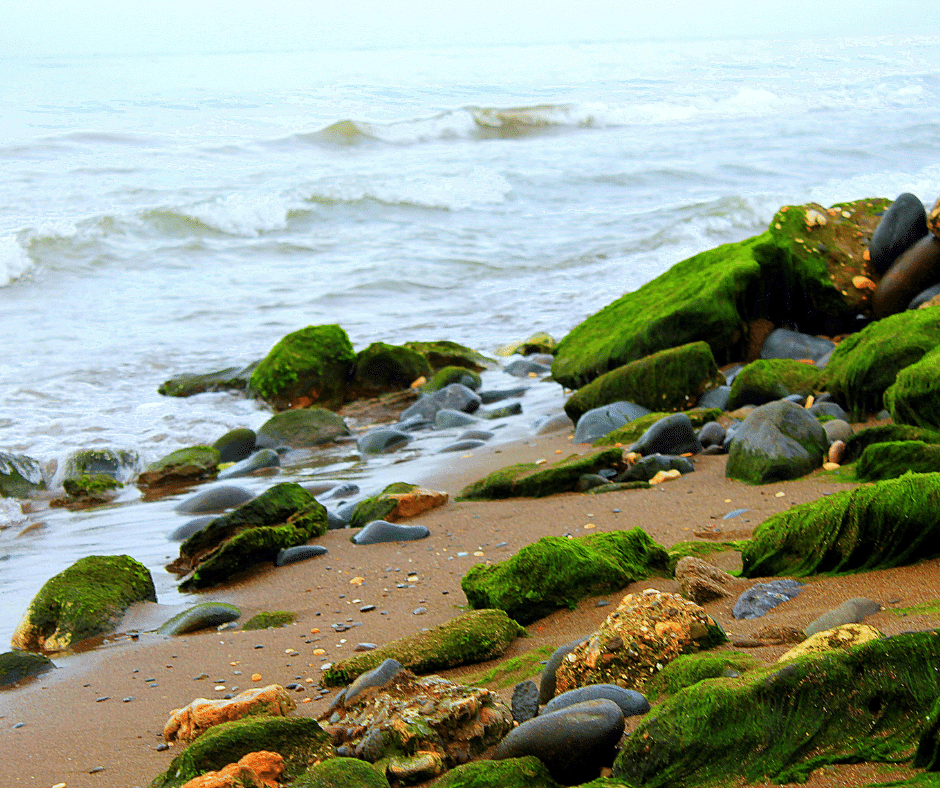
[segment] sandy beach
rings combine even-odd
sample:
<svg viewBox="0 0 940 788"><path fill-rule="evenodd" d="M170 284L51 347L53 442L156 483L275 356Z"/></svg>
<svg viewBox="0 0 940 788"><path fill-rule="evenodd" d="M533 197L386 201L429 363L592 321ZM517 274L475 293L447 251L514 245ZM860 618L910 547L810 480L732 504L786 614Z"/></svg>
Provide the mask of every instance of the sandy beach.
<svg viewBox="0 0 940 788"><path fill-rule="evenodd" d="M194 602L213 598L230 602L242 609L242 622L259 611L291 610L297 616L294 625L261 631L209 631L167 639L152 634L116 635L94 650L53 658L59 669L0 694L0 784L7 786L145 786L169 765L178 748L161 749L163 726L171 712L198 697L210 698L253 686L252 674L261 673L261 684L299 684L297 715L316 717L326 709L333 694L317 689L322 665L350 656L359 643L380 644L456 617L467 606L459 580L474 562L504 560L526 544L548 535L575 535L640 526L664 547L705 533L722 540L744 538L769 515L847 487L820 472L790 482L753 487L724 478L725 456L698 456L695 472L653 488L594 495L572 493L545 498L487 502L452 502L409 521L427 526L431 537L416 542L355 546L346 531L330 531L317 541L329 549L328 555L282 568L263 568L238 582L195 597ZM936 627L935 618L892 614L891 608L909 607L936 597L938 560L906 568L811 581L799 595L756 620L738 621L731 616L732 599L708 604L705 609L724 627L733 643L766 662L774 661L788 646L754 646L754 633L767 626L804 626L852 596L868 596L887 608L865 620L887 634ZM515 462L545 459L550 463L572 453L594 451L588 446L572 447L570 433L564 433L482 450L452 459L429 479L408 479L452 494L489 471ZM575 611L559 611L526 627L530 637L516 640L504 659L538 648L554 648L594 629L624 594L650 587L676 592L676 581L654 578L606 595L583 600ZM895 774L885 766L831 767L814 774L811 785L863 784ZM120 630L150 629L168 617L169 608L147 604L131 609ZM493 666L489 662L444 673L457 681ZM716 554L714 562L726 569L736 569L737 553ZM497 690L508 704L512 684ZM732 519L721 519L736 508L748 510ZM754 581L741 581L741 591Z"/></svg>

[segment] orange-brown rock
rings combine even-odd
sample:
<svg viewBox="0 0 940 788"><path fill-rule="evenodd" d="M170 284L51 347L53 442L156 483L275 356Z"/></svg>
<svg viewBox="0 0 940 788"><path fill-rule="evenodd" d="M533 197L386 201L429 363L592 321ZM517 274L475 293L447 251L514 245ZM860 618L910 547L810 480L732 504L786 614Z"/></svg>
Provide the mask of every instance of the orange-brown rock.
<svg viewBox="0 0 940 788"><path fill-rule="evenodd" d="M173 711L164 728L164 739L168 742L191 742L214 725L250 716L286 716L288 712L296 708L296 704L285 689L279 685L274 684L269 686L249 689L230 699L211 699L197 698L184 708Z"/></svg>
<svg viewBox="0 0 940 788"><path fill-rule="evenodd" d="M731 575L715 566L699 558L687 556L678 561L675 571L675 578L679 583L682 596L698 604L703 604L718 599L732 596L735 592L735 580Z"/></svg>
<svg viewBox="0 0 940 788"><path fill-rule="evenodd" d="M927 216L927 224L929 231L939 238L940 236L940 197L938 199L930 211Z"/></svg>
<svg viewBox="0 0 940 788"><path fill-rule="evenodd" d="M185 783L181 788L277 788L279 779L284 771L284 763L281 754L267 751L258 751L247 754L236 763L230 764L219 771L210 771Z"/></svg>
<svg viewBox="0 0 940 788"><path fill-rule="evenodd" d="M428 510L446 504L449 498L448 493L420 488L410 492L387 494L388 498L398 500L395 508L384 518L390 522L396 522L401 519L409 518Z"/></svg>

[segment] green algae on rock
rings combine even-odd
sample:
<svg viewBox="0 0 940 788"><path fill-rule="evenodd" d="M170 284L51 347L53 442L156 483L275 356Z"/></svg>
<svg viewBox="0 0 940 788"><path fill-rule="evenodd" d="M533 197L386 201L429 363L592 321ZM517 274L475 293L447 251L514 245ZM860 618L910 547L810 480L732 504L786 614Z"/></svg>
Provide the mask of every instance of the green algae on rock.
<svg viewBox="0 0 940 788"><path fill-rule="evenodd" d="M45 489L46 485L39 462L31 457L0 451L0 496L19 498L25 498L33 492Z"/></svg>
<svg viewBox="0 0 940 788"><path fill-rule="evenodd" d="M378 495L365 499L357 504L349 520L349 528L360 528L375 520L385 520L393 523L447 502L448 497L446 493L424 489L417 485L403 482L398 482L386 486Z"/></svg>
<svg viewBox="0 0 940 788"><path fill-rule="evenodd" d="M48 580L32 600L11 641L14 648L41 651L64 651L74 644L91 637L112 632L126 609L136 601L156 601L155 589L149 570L129 556L87 556Z"/></svg>
<svg viewBox="0 0 940 788"><path fill-rule="evenodd" d="M339 408L345 399L347 382L353 371L356 358L352 345L345 331L336 324L306 327L283 337L260 363L251 376L250 389L277 410L289 408L293 403L316 404L331 409Z"/></svg>
<svg viewBox="0 0 940 788"><path fill-rule="evenodd" d="M637 418L597 439L592 445L596 447L617 445L628 446L638 440L649 428L662 419L673 414L662 412L654 412ZM722 414L722 410L718 408L695 408L690 410L682 411L689 419L693 427L697 429L712 421L717 420Z"/></svg>
<svg viewBox="0 0 940 788"><path fill-rule="evenodd" d="M432 393L441 389L453 383L460 383L474 390L480 389L481 381L479 374L472 370L458 366L447 366L435 372L428 382L421 389L427 393ZM466 377L472 381L472 385L466 382Z"/></svg>
<svg viewBox="0 0 940 788"><path fill-rule="evenodd" d="M332 757L312 766L292 783L290 788L391 788L383 772L373 765L357 758L345 757Z"/></svg>
<svg viewBox="0 0 940 788"><path fill-rule="evenodd" d="M890 424L876 426L857 431L846 443L845 452L843 463L853 462L859 458L867 447L879 443L906 441L921 441L925 443L940 444L940 431L908 425Z"/></svg>
<svg viewBox="0 0 940 788"><path fill-rule="evenodd" d="M710 348L706 342L700 341L660 351L617 368L599 376L571 395L564 405L565 412L575 424L586 411L619 401L633 402L651 410L676 411L694 406L700 396L707 390L725 382L724 376L719 372Z"/></svg>
<svg viewBox="0 0 940 788"><path fill-rule="evenodd" d="M355 373L350 387L353 397L372 397L382 393L407 389L419 378L431 376L431 367L425 356L413 348L376 342L359 352L356 358Z"/></svg>
<svg viewBox="0 0 940 788"><path fill-rule="evenodd" d="M940 473L911 474L827 496L815 502L798 505L767 519L755 529L751 539L745 543L742 555L744 577L801 576L869 571L907 565L940 555Z"/></svg>
<svg viewBox="0 0 940 788"><path fill-rule="evenodd" d="M376 667L387 659L395 659L404 667L417 674L423 674L443 669L482 662L501 656L515 639L526 634L524 629L501 610L486 609L472 611L430 629L395 640L377 649L340 661L323 673L322 683L326 686L341 686L349 683L363 673Z"/></svg>
<svg viewBox="0 0 940 788"><path fill-rule="evenodd" d="M75 499L103 499L107 493L123 488L123 484L109 475L103 474L84 474L78 477L63 479L63 486L68 496Z"/></svg>
<svg viewBox="0 0 940 788"><path fill-rule="evenodd" d="M286 482L271 487L261 495L222 517L217 518L180 545L180 557L167 568L178 574L192 573L179 587L184 590L195 590L225 582L235 573L262 562L273 561L281 549L304 544L313 537L322 535L327 529L326 509L311 494L298 484Z"/></svg>
<svg viewBox="0 0 940 788"><path fill-rule="evenodd" d="M267 718L253 718L223 723L210 728L175 757L166 772L151 781L150 788L178 788L193 778L210 771L218 771L249 753L263 750L277 753L283 757L285 768L282 780L289 782L297 778L312 765L334 755L329 737L315 720L304 718L271 717Z"/></svg>
<svg viewBox="0 0 940 788"><path fill-rule="evenodd" d="M510 617L523 624L527 624L556 610L564 608L574 609L578 601L586 596L622 589L630 583L654 575L663 575L667 571L668 554L639 527L630 530L594 534L570 539L562 537L544 537L522 549L508 560L491 565L479 564L473 566L461 580L461 586L472 608L495 608L506 611Z"/></svg>
<svg viewBox="0 0 940 788"><path fill-rule="evenodd" d="M496 786L503 788L561 788L560 784L553 779L544 764L535 756L524 757L501 760L483 760L460 765L449 771L434 784L438 788L492 788Z"/></svg>
<svg viewBox="0 0 940 788"><path fill-rule="evenodd" d="M726 409L730 411L749 404L760 405L795 394L805 397L817 391L822 372L813 365L790 359L769 359L755 361L745 366L734 378Z"/></svg>
<svg viewBox="0 0 940 788"><path fill-rule="evenodd" d="M940 388L937 384L937 371L940 367L940 344L916 362L906 367L899 372L894 382L884 393L883 402L895 422L930 428L940 428ZM936 310L937 319L940 323L940 310Z"/></svg>
<svg viewBox="0 0 940 788"><path fill-rule="evenodd" d="M536 463L521 463L498 470L464 488L457 496L457 500L491 500L518 497L542 497L558 493L575 491L580 475L594 473L605 468L619 468L622 464L622 453L619 447L588 455L572 455L552 465Z"/></svg>
<svg viewBox="0 0 940 788"><path fill-rule="evenodd" d="M653 697L664 695L670 696L683 689L706 679L725 677L733 677L759 667L763 664L753 655L738 651L708 651L692 654L682 655L668 663L652 678L646 686L647 695Z"/></svg>
<svg viewBox="0 0 940 788"><path fill-rule="evenodd" d="M257 436L269 439L278 445L285 445L295 448L308 448L332 441L339 437L350 435L350 431L343 418L330 410L318 407L290 409L276 414L259 428Z"/></svg>
<svg viewBox="0 0 940 788"><path fill-rule="evenodd" d="M428 342L412 341L404 343L405 347L415 350L425 356L432 369L436 371L448 366L458 366L477 372L493 366L494 362L478 352L460 344L446 340Z"/></svg>
<svg viewBox="0 0 940 788"><path fill-rule="evenodd" d="M674 788L772 780L778 783L804 781L812 770L832 763L902 762L911 758L940 689L940 675L935 668L940 660L940 632L930 631L895 636L849 649L751 670L737 678L719 678L701 681L676 693L657 706L626 741L614 764L614 776L643 788Z"/></svg>
<svg viewBox="0 0 940 788"><path fill-rule="evenodd" d="M212 478L216 475L221 455L217 449L203 444L178 450L150 464L138 477L138 484L147 487L181 484Z"/></svg>
<svg viewBox="0 0 940 788"><path fill-rule="evenodd" d="M865 481L874 481L895 478L907 473L927 473L940 472L940 445L913 440L908 441L877 443L866 448L857 462L855 472L858 479Z"/></svg>
<svg viewBox="0 0 940 788"><path fill-rule="evenodd" d="M56 667L52 661L44 655L21 651L10 651L0 655L0 688L13 684L22 680L40 675L51 670Z"/></svg>
<svg viewBox="0 0 940 788"><path fill-rule="evenodd" d="M289 611L265 611L255 615L242 626L243 631L267 629L268 628L279 628L296 621L296 614Z"/></svg>
<svg viewBox="0 0 940 788"><path fill-rule="evenodd" d="M177 375L161 384L158 388L158 393L165 396L182 397L187 397L206 392L229 391L244 391L248 388L250 377L257 365L257 362L246 367L231 367L206 373L185 373Z"/></svg>

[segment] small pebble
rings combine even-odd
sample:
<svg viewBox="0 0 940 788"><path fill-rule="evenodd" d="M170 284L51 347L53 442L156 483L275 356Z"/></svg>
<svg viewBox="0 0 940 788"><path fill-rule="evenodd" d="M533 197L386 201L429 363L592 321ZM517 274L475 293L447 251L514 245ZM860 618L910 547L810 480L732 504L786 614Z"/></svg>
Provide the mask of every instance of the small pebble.
<svg viewBox="0 0 940 788"><path fill-rule="evenodd" d="M193 677L193 680L197 681L206 679L208 678L208 674L204 673L202 673L198 675Z"/></svg>
<svg viewBox="0 0 940 788"><path fill-rule="evenodd" d="M373 643L359 642L353 651L362 652L374 650L379 647Z"/></svg>
<svg viewBox="0 0 940 788"><path fill-rule="evenodd" d="M131 702L135 699L133 696L129 696L122 699L122 702L127 703Z"/></svg>
<svg viewBox="0 0 940 788"><path fill-rule="evenodd" d="M213 687L215 691L225 691L227 688L223 685L217 685Z"/></svg>
<svg viewBox="0 0 940 788"><path fill-rule="evenodd" d="M369 604L361 607L359 612L363 612L362 613L374 611L377 607L373 604Z"/></svg>
<svg viewBox="0 0 940 788"><path fill-rule="evenodd" d="M608 600L598 600L596 603L596 607L602 607L610 605L612 603Z"/></svg>
<svg viewBox="0 0 940 788"><path fill-rule="evenodd" d="M21 728L25 726L25 723L21 722L19 722L12 725L13 729L17 729Z"/></svg>
<svg viewBox="0 0 940 788"><path fill-rule="evenodd" d="M422 615L427 613L427 609L423 607L418 607L413 611L413 615Z"/></svg>
<svg viewBox="0 0 940 788"><path fill-rule="evenodd" d="M263 649L265 645L261 644L256 644L254 647L254 649Z"/></svg>
<svg viewBox="0 0 940 788"><path fill-rule="evenodd" d="M93 768L87 773L92 774L102 772L105 770L103 766L98 766Z"/></svg>
<svg viewBox="0 0 940 788"><path fill-rule="evenodd" d="M251 680L254 682L258 682L262 680L262 674L258 673L254 673L253 675L252 673Z"/></svg>
<svg viewBox="0 0 940 788"><path fill-rule="evenodd" d="M169 749L169 745L165 743L161 743L156 746L156 750L159 751L165 751Z"/></svg>
<svg viewBox="0 0 940 788"><path fill-rule="evenodd" d="M103 696L98 698L94 701L97 703L103 702L109 700L110 696Z"/></svg>

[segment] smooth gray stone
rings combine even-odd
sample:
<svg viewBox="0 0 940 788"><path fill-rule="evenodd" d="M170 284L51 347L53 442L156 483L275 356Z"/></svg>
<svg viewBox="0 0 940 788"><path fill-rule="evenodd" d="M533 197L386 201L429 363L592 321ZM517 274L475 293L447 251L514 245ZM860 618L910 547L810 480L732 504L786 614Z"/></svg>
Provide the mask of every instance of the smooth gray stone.
<svg viewBox="0 0 940 788"><path fill-rule="evenodd" d="M550 373L550 365L546 365L527 358L514 360L503 369L505 373L518 377L527 377L532 373L539 375L544 375Z"/></svg>
<svg viewBox="0 0 940 788"><path fill-rule="evenodd" d="M360 488L357 484L349 482L337 485L329 489L323 496L324 499L331 500L342 498L350 498L360 493Z"/></svg>
<svg viewBox="0 0 940 788"><path fill-rule="evenodd" d="M539 704L547 704L555 694L556 682L556 672L565 656L580 644L588 639L591 635L586 635L557 648L548 659L541 674Z"/></svg>
<svg viewBox="0 0 940 788"><path fill-rule="evenodd" d="M275 561L275 566L279 567L299 562L323 555L328 553L328 549L320 545L301 545L282 549L279 551Z"/></svg>
<svg viewBox="0 0 940 788"><path fill-rule="evenodd" d="M714 445L721 446L723 443L727 434L725 429L717 420L706 424L700 429L697 436L704 449Z"/></svg>
<svg viewBox="0 0 940 788"><path fill-rule="evenodd" d="M551 699L545 707L542 713L548 713L585 701L605 698L617 703L625 717L638 715L647 713L650 709L650 704L641 693L612 684L595 684L574 689L563 693Z"/></svg>
<svg viewBox="0 0 940 788"><path fill-rule="evenodd" d="M909 310L919 308L921 304L939 295L940 295L940 284L936 284L915 296L908 305Z"/></svg>
<svg viewBox="0 0 940 788"><path fill-rule="evenodd" d="M811 636L819 632L831 629L846 624L861 623L866 616L878 612L882 609L882 605L874 600L862 597L858 597L846 601L836 608L825 613L805 628L806 635Z"/></svg>
<svg viewBox="0 0 940 788"><path fill-rule="evenodd" d="M218 602L206 602L194 606L178 614L163 624L156 630L158 634L172 636L179 635L227 623L238 619L241 615L240 609L232 605Z"/></svg>
<svg viewBox="0 0 940 788"><path fill-rule="evenodd" d="M752 619L760 617L779 604L796 596L803 589L803 584L791 579L783 579L754 585L739 596L734 605L732 614L735 619Z"/></svg>
<svg viewBox="0 0 940 788"><path fill-rule="evenodd" d="M458 440L472 440L487 441L494 437L495 433L485 430L469 430L459 435Z"/></svg>
<svg viewBox="0 0 940 788"><path fill-rule="evenodd" d="M695 471L694 465L686 458L673 455L665 455L656 453L643 457L616 478L618 482L632 481L648 481L661 471L678 470L683 474Z"/></svg>
<svg viewBox="0 0 940 788"><path fill-rule="evenodd" d="M334 530L346 528L349 523L348 519L343 519L337 514L327 509L327 524L328 530Z"/></svg>
<svg viewBox="0 0 940 788"><path fill-rule="evenodd" d="M806 397L798 393L794 393L781 398L787 401L792 402L798 406L803 407L806 401Z"/></svg>
<svg viewBox="0 0 940 788"><path fill-rule="evenodd" d="M886 210L872 236L869 247L871 264L876 272L883 276L899 256L928 233L925 207L918 197L910 193L901 193Z"/></svg>
<svg viewBox="0 0 940 788"><path fill-rule="evenodd" d="M731 385L724 385L710 389L703 394L696 403L697 407L706 408L718 408L725 411L730 395Z"/></svg>
<svg viewBox="0 0 940 788"><path fill-rule="evenodd" d="M320 497L333 490L343 486L343 485L334 481L326 480L320 480L304 483L302 486L305 490L316 497Z"/></svg>
<svg viewBox="0 0 940 788"><path fill-rule="evenodd" d="M831 352L835 348L835 344L829 340L779 327L769 334L761 348L760 359L808 359L816 360Z"/></svg>
<svg viewBox="0 0 940 788"><path fill-rule="evenodd" d="M851 425L840 419L834 419L823 423L822 426L830 443L840 440L847 442L854 434Z"/></svg>
<svg viewBox="0 0 940 788"><path fill-rule="evenodd" d="M692 424L688 416L682 413L677 413L665 417L656 422L647 429L631 449L643 455L657 454L672 455L680 455L686 453L697 453L702 450L702 446L695 434Z"/></svg>
<svg viewBox="0 0 940 788"><path fill-rule="evenodd" d="M562 413L539 420L535 425L535 434L541 435L566 430L572 429L575 425L566 414Z"/></svg>
<svg viewBox="0 0 940 788"><path fill-rule="evenodd" d="M454 427L459 427L471 425L479 423L479 419L466 413L446 408L443 408L435 414L434 423L435 428L440 429L444 429Z"/></svg>
<svg viewBox="0 0 940 788"><path fill-rule="evenodd" d="M726 368L723 373L726 380L726 384L730 387L737 375L745 366L743 363L737 363Z"/></svg>
<svg viewBox="0 0 940 788"><path fill-rule="evenodd" d="M466 451L478 448L486 444L484 440L470 440L463 440L450 444L439 450L439 453L445 453L461 451Z"/></svg>
<svg viewBox="0 0 940 788"><path fill-rule="evenodd" d="M835 402L827 401L817 401L808 409L810 413L818 418L820 416L832 416L833 418L849 423L849 417L845 410Z"/></svg>
<svg viewBox="0 0 940 788"><path fill-rule="evenodd" d="M497 419L522 414L522 406L520 402L514 402L497 408L485 409L477 410L477 415L487 419Z"/></svg>
<svg viewBox="0 0 940 788"><path fill-rule="evenodd" d="M0 655L0 687L5 687L25 679L37 676L52 670L56 667L52 661L44 655L20 651L10 651Z"/></svg>
<svg viewBox="0 0 940 788"><path fill-rule="evenodd" d="M254 498L253 494L243 488L230 485L218 485L204 490L189 498L182 501L175 506L175 511L187 514L199 514L225 511L239 506Z"/></svg>
<svg viewBox="0 0 940 788"><path fill-rule="evenodd" d="M823 370L826 368L831 358L833 351L829 352L815 360L814 364L818 369Z"/></svg>
<svg viewBox="0 0 940 788"><path fill-rule="evenodd" d="M533 755L541 760L555 780L566 785L579 785L598 777L600 769L611 765L621 736L624 730L624 717L618 704L611 700L603 698L583 702L530 719L511 731L498 746L492 757L495 760Z"/></svg>
<svg viewBox="0 0 940 788"><path fill-rule="evenodd" d="M194 534L200 531L213 520L217 519L216 515L205 515L191 519L169 534L168 540L180 542L184 541Z"/></svg>
<svg viewBox="0 0 940 788"><path fill-rule="evenodd" d="M640 405L627 401L620 401L588 410L577 421L574 443L592 443L599 438L637 418L647 415L651 411Z"/></svg>
<svg viewBox="0 0 940 788"><path fill-rule="evenodd" d="M382 687L391 681L404 668L397 660L387 659L375 668L362 674L353 681L343 692L343 704L348 703L367 689Z"/></svg>
<svg viewBox="0 0 940 788"><path fill-rule="evenodd" d="M427 538L431 532L424 526L411 526L388 522L383 520L374 520L362 528L351 540L355 545L366 545L386 542L409 541Z"/></svg>
<svg viewBox="0 0 940 788"><path fill-rule="evenodd" d="M256 440L256 434L253 430L246 428L237 428L226 433L211 445L220 452L220 463L239 462L249 457L255 448Z"/></svg>
<svg viewBox="0 0 940 788"><path fill-rule="evenodd" d="M217 479L222 480L250 475L258 471L279 468L281 464L280 457L277 452L271 449L260 449L244 459L225 469L218 474Z"/></svg>
<svg viewBox="0 0 940 788"><path fill-rule="evenodd" d="M400 421L408 421L415 418L427 420L432 420L438 411L444 408L460 411L466 413L472 413L478 409L481 403L481 398L471 388L455 383L422 397L406 409L400 416Z"/></svg>
<svg viewBox="0 0 940 788"><path fill-rule="evenodd" d="M522 723L538 715L538 705L539 689L533 680L526 680L516 685L513 691L511 701L512 718L517 722Z"/></svg>
<svg viewBox="0 0 940 788"><path fill-rule="evenodd" d="M408 433L392 428L380 428L364 434L357 439L357 449L364 454L376 454L392 452L404 446L411 441L411 437Z"/></svg>
<svg viewBox="0 0 940 788"><path fill-rule="evenodd" d="M506 389L479 391L478 393L481 399L481 404L491 404L495 402L510 398L523 396L527 392L527 387L520 386Z"/></svg>
<svg viewBox="0 0 940 788"><path fill-rule="evenodd" d="M737 508L726 513L722 518L723 520L731 519L749 511L747 508Z"/></svg>
<svg viewBox="0 0 940 788"><path fill-rule="evenodd" d="M585 492L600 486L606 485L611 483L611 479L605 477L600 474L582 474L577 481L576 488L576 492Z"/></svg>

